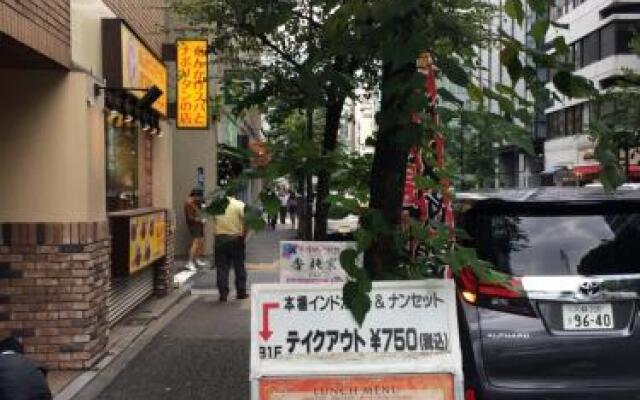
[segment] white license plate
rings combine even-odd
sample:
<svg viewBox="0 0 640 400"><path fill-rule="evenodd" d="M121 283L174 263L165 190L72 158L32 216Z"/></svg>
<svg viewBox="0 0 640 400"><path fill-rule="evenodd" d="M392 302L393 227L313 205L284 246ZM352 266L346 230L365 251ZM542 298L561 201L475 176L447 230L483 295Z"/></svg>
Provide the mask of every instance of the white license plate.
<svg viewBox="0 0 640 400"><path fill-rule="evenodd" d="M612 303L591 303L587 304L562 304L563 325L565 330L605 330L614 328L614 323L612 307Z"/></svg>

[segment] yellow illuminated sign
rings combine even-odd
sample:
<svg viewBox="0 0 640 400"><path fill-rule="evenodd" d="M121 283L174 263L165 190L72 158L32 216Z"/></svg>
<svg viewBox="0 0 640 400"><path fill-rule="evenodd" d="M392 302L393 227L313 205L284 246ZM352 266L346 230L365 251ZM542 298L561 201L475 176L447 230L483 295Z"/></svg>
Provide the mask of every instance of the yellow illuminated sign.
<svg viewBox="0 0 640 400"><path fill-rule="evenodd" d="M207 40L197 39L184 39L177 41L176 45L177 51L177 105L176 124L179 129L208 129L208 78L207 55Z"/></svg>
<svg viewBox="0 0 640 400"><path fill-rule="evenodd" d="M154 85L158 87L163 93L158 100L153 103L153 108L163 116L167 116L167 77L166 68L163 63L156 58L124 24L121 25L122 67L122 83L123 87L148 88ZM131 92L138 97L142 97L145 92Z"/></svg>
<svg viewBox="0 0 640 400"><path fill-rule="evenodd" d="M165 240L166 220L166 216L165 212L156 212L154 213L131 217L130 222L129 269L130 275L148 266L155 261L165 256L166 252Z"/></svg>

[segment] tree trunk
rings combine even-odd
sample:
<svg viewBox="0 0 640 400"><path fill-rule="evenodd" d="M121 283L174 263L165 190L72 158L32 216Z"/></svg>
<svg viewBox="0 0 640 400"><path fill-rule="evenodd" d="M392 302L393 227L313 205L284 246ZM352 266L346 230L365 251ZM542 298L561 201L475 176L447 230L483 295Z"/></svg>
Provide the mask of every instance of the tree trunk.
<svg viewBox="0 0 640 400"><path fill-rule="evenodd" d="M408 154L412 144L407 140L399 140L401 135L411 124L412 110L408 109L409 99L416 94L412 87L408 84L416 72L415 62L401 65L395 65L391 62L385 62L382 77L381 121L377 137L370 184L371 191L370 202L370 208L380 213L386 224L384 231L379 232L374 243L365 254L365 265L372 279L383 279L386 271L393 270L398 264L399 253L394 241L394 233L399 227Z"/></svg>
<svg viewBox="0 0 640 400"><path fill-rule="evenodd" d="M331 171L324 169L318 173L317 199L315 221L314 240L325 240L327 235L327 222L330 205L327 200L330 193L330 189ZM340 125L340 121L346 96L342 95L338 95L328 102L325 117L325 123L323 137L322 154L326 155L332 152L336 149L338 132Z"/></svg>
<svg viewBox="0 0 640 400"><path fill-rule="evenodd" d="M314 195L313 186L313 176L308 172L305 178L305 191L304 206L305 224L303 234L303 240L313 240L313 219L314 221L313 212ZM313 108L308 107L306 111L306 118L307 140L313 140Z"/></svg>

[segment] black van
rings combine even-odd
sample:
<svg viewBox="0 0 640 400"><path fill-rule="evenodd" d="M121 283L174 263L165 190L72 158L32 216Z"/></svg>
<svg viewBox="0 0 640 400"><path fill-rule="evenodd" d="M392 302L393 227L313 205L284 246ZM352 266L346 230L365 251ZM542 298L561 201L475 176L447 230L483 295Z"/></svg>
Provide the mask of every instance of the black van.
<svg viewBox="0 0 640 400"><path fill-rule="evenodd" d="M490 193L462 193L457 196L458 227L465 229L469 236L467 245L475 247L480 258L490 262L499 270L510 275L517 289L479 283L472 274L458 277L459 311L467 399L513 400L522 399L640 399L640 190L622 190L613 194L604 193L601 188L542 188L534 190L503 191Z"/></svg>

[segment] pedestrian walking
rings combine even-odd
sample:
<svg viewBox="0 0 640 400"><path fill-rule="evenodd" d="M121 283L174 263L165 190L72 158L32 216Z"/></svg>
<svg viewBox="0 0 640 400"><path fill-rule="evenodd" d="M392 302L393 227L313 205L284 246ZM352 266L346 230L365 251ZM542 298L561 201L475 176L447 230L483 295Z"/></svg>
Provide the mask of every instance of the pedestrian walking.
<svg viewBox="0 0 640 400"><path fill-rule="evenodd" d="M23 355L23 346L15 337L8 337L0 342L0 399L13 400L51 400L52 396L47 381L44 369L39 367L33 362Z"/></svg>
<svg viewBox="0 0 640 400"><path fill-rule="evenodd" d="M187 198L184 205L185 219L192 240L189 255L189 259L185 267L190 270L195 271L197 266L202 267L208 265L204 261L200 259L204 251L204 220L201 214L201 209L203 193L198 189L193 189Z"/></svg>
<svg viewBox="0 0 640 400"><path fill-rule="evenodd" d="M245 267L245 243L247 231L245 221L245 204L241 201L229 196L228 198L229 202L224 214L214 216L215 242L215 265L217 269L217 285L221 302L226 302L229 294L229 272L232 266L235 274L235 286L238 299L244 299L248 297L247 290L247 275Z"/></svg>
<svg viewBox="0 0 640 400"><path fill-rule="evenodd" d="M298 202L297 195L294 190L290 190L289 195L289 197L287 201L287 208L291 221L292 225L292 229L296 227L297 214L297 210Z"/></svg>
<svg viewBox="0 0 640 400"><path fill-rule="evenodd" d="M277 195L280 202L280 222L283 226L286 222L287 208L289 196L288 192L284 189L281 189L278 193Z"/></svg>
<svg viewBox="0 0 640 400"><path fill-rule="evenodd" d="M275 230L277 219L277 215L272 215L268 213L267 214L267 224L270 229ZM274 195L274 193L272 189L268 187L267 189L266 187L265 194L268 199L269 198Z"/></svg>

